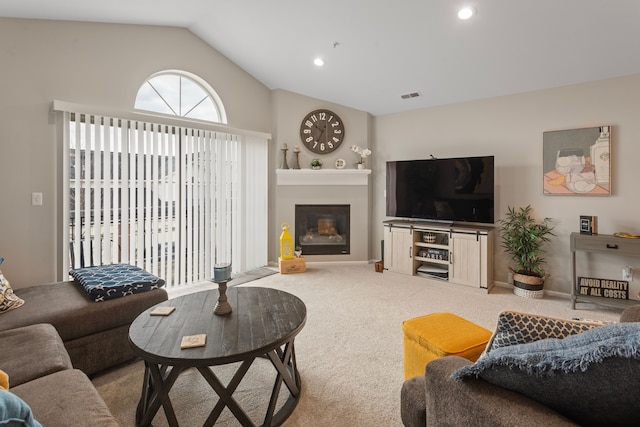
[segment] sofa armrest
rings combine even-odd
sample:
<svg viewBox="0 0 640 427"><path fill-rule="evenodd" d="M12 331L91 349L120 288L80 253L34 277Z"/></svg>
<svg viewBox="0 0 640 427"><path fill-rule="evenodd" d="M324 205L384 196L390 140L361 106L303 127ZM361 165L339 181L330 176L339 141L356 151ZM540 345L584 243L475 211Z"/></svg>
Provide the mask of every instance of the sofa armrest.
<svg viewBox="0 0 640 427"><path fill-rule="evenodd" d="M626 308L622 313L620 318L620 322L640 322L640 304L636 304Z"/></svg>
<svg viewBox="0 0 640 427"><path fill-rule="evenodd" d="M466 379L461 381L452 379L451 375L455 370L472 363L465 359L454 356L449 356L431 361L426 367L425 380L426 414L427 426L452 426L456 425L475 426L512 426L517 425L521 427L532 426L573 426L577 425L565 417L535 401L520 394L491 384L479 378Z"/></svg>

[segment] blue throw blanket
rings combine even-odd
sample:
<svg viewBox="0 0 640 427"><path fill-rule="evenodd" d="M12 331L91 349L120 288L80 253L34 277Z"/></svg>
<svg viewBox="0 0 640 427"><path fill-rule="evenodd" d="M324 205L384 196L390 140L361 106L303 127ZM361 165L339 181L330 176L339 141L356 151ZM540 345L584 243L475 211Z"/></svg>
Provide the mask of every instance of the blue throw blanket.
<svg viewBox="0 0 640 427"><path fill-rule="evenodd" d="M70 275L82 285L92 300L98 302L134 294L162 287L165 283L165 281L138 267L127 264L113 264L111 265L87 267L71 270Z"/></svg>
<svg viewBox="0 0 640 427"><path fill-rule="evenodd" d="M481 357L475 364L465 366L452 374L452 378L457 379L472 376L479 376L484 372L499 367L506 367L512 369L518 369L529 375L541 375L551 373L555 371L566 373L580 371L585 372L591 364L600 363L609 358L623 358L640 360L640 323L620 323L599 327L561 339L545 339L525 344L519 344L496 349Z"/></svg>

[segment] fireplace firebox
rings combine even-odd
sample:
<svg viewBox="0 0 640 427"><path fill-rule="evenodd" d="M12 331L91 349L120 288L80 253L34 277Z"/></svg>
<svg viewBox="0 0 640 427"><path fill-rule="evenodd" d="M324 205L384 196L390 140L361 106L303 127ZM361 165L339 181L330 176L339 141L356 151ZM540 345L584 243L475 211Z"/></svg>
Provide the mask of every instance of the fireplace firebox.
<svg viewBox="0 0 640 427"><path fill-rule="evenodd" d="M303 255L323 255L350 254L350 205L328 205L295 205L295 245L301 247Z"/></svg>

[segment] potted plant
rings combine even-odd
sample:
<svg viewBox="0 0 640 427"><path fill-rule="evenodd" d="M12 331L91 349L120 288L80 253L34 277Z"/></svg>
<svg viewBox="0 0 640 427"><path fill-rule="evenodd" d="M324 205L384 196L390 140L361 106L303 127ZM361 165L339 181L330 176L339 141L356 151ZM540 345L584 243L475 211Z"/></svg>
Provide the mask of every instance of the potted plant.
<svg viewBox="0 0 640 427"><path fill-rule="evenodd" d="M317 159L313 159L310 164L311 168L316 170L321 168L322 164L323 164L321 160Z"/></svg>
<svg viewBox="0 0 640 427"><path fill-rule="evenodd" d="M509 268L513 275L514 293L520 296L538 298L542 298L544 281L548 276L544 268L545 260L543 256L546 250L544 245L549 241L549 237L554 235L553 228L550 224L551 219L545 218L541 221L534 218L531 205L524 207L515 208L509 206L506 218L498 221L499 228L501 235L502 246L511 257L516 268Z"/></svg>

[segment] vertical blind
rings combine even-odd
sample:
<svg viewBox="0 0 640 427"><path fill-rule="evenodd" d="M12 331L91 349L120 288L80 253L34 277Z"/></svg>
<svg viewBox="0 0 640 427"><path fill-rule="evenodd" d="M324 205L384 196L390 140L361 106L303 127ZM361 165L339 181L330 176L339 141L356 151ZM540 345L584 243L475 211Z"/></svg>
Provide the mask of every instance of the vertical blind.
<svg viewBox="0 0 640 427"><path fill-rule="evenodd" d="M171 286L202 282L211 279L214 264L231 262L233 273L267 265L267 137L236 134L183 126L111 117L73 111L63 111L63 135L65 152L63 166L65 232L62 238L70 256L64 258L63 271L84 266L123 263L136 265L164 279Z"/></svg>

